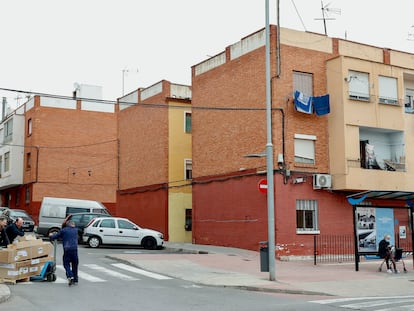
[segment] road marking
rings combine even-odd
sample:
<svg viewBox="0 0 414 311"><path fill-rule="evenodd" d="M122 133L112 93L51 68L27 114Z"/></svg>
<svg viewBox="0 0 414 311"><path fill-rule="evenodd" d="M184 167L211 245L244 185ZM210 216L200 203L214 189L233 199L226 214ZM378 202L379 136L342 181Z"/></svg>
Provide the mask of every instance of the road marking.
<svg viewBox="0 0 414 311"><path fill-rule="evenodd" d="M111 270L95 264L84 264L83 266L87 267L94 270L104 273L113 277L115 277L124 280L130 281L134 281L139 280L139 279L120 273L116 271Z"/></svg>
<svg viewBox="0 0 414 311"><path fill-rule="evenodd" d="M414 296L387 296L385 297L361 297L347 298L331 299L311 301L309 302L320 304L328 304L335 305L340 308L346 309L357 310L370 310L374 309L377 311L385 311L408 310L414 310L413 301L414 303Z"/></svg>
<svg viewBox="0 0 414 311"><path fill-rule="evenodd" d="M107 281L98 277L93 276L87 273L80 271L78 271L78 275L80 279L81 278L91 282L105 282ZM58 265L55 267L61 270L65 271L63 266L59 265Z"/></svg>
<svg viewBox="0 0 414 311"><path fill-rule="evenodd" d="M123 269L128 271L146 276L152 278L159 280L163 280L172 279L172 278L162 275L151 272L146 271L132 266L121 263L114 263L112 265L118 268Z"/></svg>
<svg viewBox="0 0 414 311"><path fill-rule="evenodd" d="M359 297L347 298L327 299L310 301L310 302L320 304L328 304L335 303L348 302L362 300L369 300L388 299L405 299L414 298L414 296L409 295L411 296L387 296L369 297L371 296L365 297Z"/></svg>

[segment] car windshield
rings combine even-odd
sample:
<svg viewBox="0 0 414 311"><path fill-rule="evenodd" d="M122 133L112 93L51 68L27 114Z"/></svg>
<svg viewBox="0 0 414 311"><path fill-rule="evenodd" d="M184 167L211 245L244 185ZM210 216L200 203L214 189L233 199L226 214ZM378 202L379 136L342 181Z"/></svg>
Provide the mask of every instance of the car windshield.
<svg viewBox="0 0 414 311"><path fill-rule="evenodd" d="M22 211L11 211L10 214L11 216L16 217L28 217L27 213L26 213Z"/></svg>

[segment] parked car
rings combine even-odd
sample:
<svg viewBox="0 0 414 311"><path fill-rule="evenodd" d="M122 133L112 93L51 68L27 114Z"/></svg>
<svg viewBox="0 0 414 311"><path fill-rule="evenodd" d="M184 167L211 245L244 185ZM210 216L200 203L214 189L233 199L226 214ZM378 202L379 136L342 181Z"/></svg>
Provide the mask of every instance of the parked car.
<svg viewBox="0 0 414 311"><path fill-rule="evenodd" d="M50 233L56 233L60 231L62 223L69 214L85 212L96 213L101 213L110 216L110 214L102 203L97 201L66 198L44 197L42 201L39 213L39 221L37 229L37 233L40 235L49 236Z"/></svg>
<svg viewBox="0 0 414 311"><path fill-rule="evenodd" d="M134 245L141 246L148 249L162 248L164 242L163 233L154 230L142 228L128 219L127 218L113 217L102 217L93 219L84 229L83 238L83 242L87 243L90 247L95 248L103 244L116 245Z"/></svg>
<svg viewBox="0 0 414 311"><path fill-rule="evenodd" d="M107 214L97 213L76 213L74 214L70 214L67 216L62 224L62 228L64 228L69 220L71 220L75 222L75 226L76 226L78 230L79 242L82 242L82 237L84 229L86 226L92 219L102 217L108 217L108 215Z"/></svg>
<svg viewBox="0 0 414 311"><path fill-rule="evenodd" d="M8 209L3 210L3 214L7 213L6 214L9 218L9 222L12 223L20 216L23 220L23 225L22 227L23 231L28 232L33 232L34 230L35 222L31 216L24 210L20 209L10 209L6 208Z"/></svg>

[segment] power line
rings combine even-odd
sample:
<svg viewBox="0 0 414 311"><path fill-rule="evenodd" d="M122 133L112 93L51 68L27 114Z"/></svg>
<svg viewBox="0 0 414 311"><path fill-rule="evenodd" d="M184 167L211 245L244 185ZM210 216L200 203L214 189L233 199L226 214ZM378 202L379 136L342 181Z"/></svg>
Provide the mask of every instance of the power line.
<svg viewBox="0 0 414 311"><path fill-rule="evenodd" d="M115 105L116 104L147 107L158 108L166 108L185 109L190 108L185 106L179 105L174 105L162 103L138 103L126 101L118 100L120 101L115 101L102 99L78 97L75 97L53 94L37 92L31 92L23 90L4 88L0 87L1 91L15 92L20 93L37 95L38 96L51 98L71 100L78 100L91 102L95 102L105 104ZM219 107L197 106L191 106L191 109L198 110L208 110L231 111L263 111L267 108L253 107Z"/></svg>

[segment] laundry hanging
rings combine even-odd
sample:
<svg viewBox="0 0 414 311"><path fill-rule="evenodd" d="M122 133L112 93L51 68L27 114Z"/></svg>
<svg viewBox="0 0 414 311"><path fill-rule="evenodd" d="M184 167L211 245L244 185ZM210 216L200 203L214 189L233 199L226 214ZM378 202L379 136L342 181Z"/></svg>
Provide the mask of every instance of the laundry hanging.
<svg viewBox="0 0 414 311"><path fill-rule="evenodd" d="M329 94L325 95L316 97L313 97L313 104L315 111L316 115L319 116L325 115L329 113L330 113L330 109Z"/></svg>
<svg viewBox="0 0 414 311"><path fill-rule="evenodd" d="M311 96L307 96L301 92L296 90L294 94L294 99L295 109L300 112L308 114L312 114L313 112L312 98Z"/></svg>

